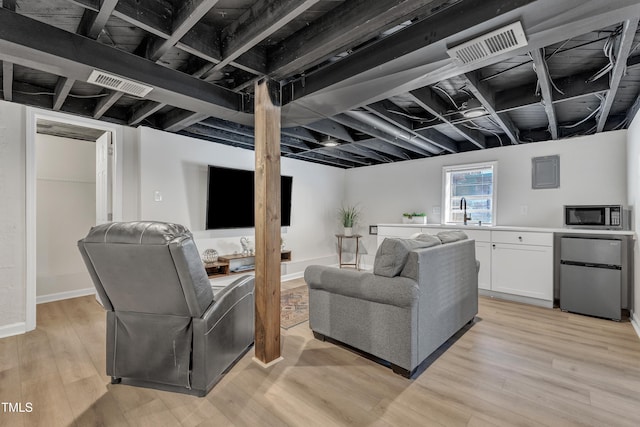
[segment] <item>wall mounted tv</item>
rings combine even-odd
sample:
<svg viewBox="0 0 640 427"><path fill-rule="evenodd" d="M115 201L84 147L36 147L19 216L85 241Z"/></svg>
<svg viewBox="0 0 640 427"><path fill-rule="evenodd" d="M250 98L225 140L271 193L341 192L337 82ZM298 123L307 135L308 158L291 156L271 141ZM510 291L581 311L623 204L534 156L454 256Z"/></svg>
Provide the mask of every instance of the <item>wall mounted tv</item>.
<svg viewBox="0 0 640 427"><path fill-rule="evenodd" d="M255 180L253 171L213 166L208 167L208 181L206 229L251 228L255 226L254 217L255 204L254 197ZM281 226L290 226L291 214L292 176L281 176Z"/></svg>

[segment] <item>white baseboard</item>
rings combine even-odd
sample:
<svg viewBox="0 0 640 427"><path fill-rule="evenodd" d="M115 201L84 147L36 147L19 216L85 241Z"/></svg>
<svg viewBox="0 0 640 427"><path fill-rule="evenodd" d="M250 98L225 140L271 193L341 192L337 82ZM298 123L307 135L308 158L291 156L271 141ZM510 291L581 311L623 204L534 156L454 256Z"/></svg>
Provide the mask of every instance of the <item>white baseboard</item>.
<svg viewBox="0 0 640 427"><path fill-rule="evenodd" d="M36 303L39 304L68 299L90 295L95 295L95 288L91 287L92 288L87 288L45 295L41 295L36 297Z"/></svg>
<svg viewBox="0 0 640 427"><path fill-rule="evenodd" d="M640 338L640 318L637 313L633 312L631 314L631 323L634 328L635 331L639 338Z"/></svg>
<svg viewBox="0 0 640 427"><path fill-rule="evenodd" d="M23 334L26 332L26 322L19 322L17 323L11 324L3 326L0 326L0 338L4 338L16 335Z"/></svg>

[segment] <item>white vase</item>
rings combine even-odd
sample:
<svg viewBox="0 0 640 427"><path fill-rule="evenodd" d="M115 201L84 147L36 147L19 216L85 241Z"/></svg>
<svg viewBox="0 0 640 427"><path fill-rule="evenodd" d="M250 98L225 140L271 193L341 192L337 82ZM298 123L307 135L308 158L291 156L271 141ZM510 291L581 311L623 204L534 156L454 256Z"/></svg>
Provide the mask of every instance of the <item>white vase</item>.
<svg viewBox="0 0 640 427"><path fill-rule="evenodd" d="M344 232L342 233L346 236L351 236L352 234L352 227L344 227Z"/></svg>

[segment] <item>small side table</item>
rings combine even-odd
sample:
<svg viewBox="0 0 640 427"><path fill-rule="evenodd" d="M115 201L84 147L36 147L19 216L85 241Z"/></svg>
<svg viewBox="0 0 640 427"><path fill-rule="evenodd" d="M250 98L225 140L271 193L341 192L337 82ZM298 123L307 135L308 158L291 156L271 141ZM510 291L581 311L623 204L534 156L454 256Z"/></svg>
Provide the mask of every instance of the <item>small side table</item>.
<svg viewBox="0 0 640 427"><path fill-rule="evenodd" d="M359 248L359 240L362 236L357 234L353 235L336 234L338 242L339 262L339 267L341 268L344 266L351 266L358 270L359 270L358 264ZM355 259L353 263L343 263L342 259L343 247L343 239L355 239Z"/></svg>

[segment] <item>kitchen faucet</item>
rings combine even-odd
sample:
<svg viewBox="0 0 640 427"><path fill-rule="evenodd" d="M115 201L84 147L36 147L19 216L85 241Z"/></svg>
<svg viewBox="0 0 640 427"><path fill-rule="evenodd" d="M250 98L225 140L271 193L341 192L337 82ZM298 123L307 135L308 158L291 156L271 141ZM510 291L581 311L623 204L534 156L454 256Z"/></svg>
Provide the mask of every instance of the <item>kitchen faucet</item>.
<svg viewBox="0 0 640 427"><path fill-rule="evenodd" d="M467 225L467 221L470 220L471 220L471 215L467 216L467 203L465 197L462 197L460 201L460 209L463 210L463 219L464 225Z"/></svg>

